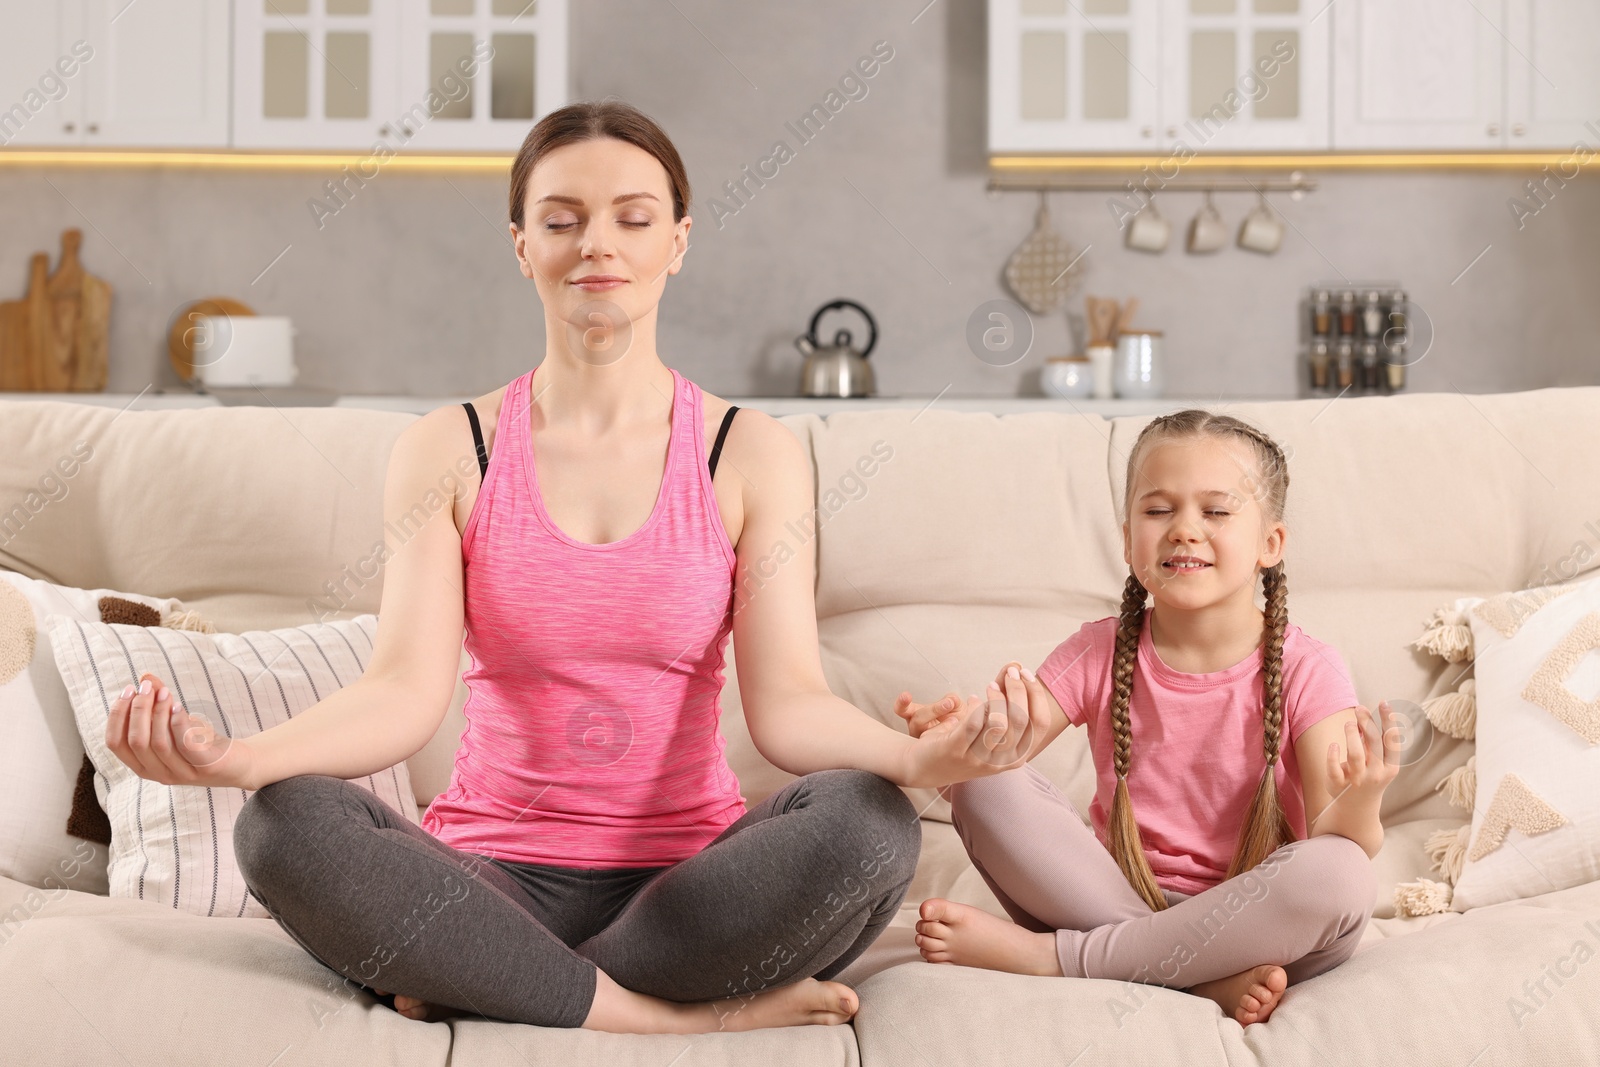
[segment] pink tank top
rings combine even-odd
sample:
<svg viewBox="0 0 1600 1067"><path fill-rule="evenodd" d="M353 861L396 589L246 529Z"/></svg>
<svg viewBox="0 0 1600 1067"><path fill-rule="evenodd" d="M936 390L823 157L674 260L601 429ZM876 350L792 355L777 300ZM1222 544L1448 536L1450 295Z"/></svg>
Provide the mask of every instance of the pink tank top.
<svg viewBox="0 0 1600 1067"><path fill-rule="evenodd" d="M673 369L674 396L664 476L653 511L640 529L618 541L599 545L576 541L559 529L546 511L535 470L530 434L531 370L508 384L488 468L463 534L465 647L471 658L463 733L449 787L426 808L422 828L456 849L511 861L573 867L610 868L668 865L694 855L746 811L736 777L727 763L719 723L725 644L731 631L735 554L720 518L707 466L700 388Z"/></svg>

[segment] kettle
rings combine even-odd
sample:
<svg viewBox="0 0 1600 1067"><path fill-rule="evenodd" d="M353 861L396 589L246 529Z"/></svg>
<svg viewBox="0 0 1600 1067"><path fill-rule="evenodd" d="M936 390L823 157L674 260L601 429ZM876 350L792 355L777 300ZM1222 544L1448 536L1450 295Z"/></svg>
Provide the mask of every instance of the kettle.
<svg viewBox="0 0 1600 1067"><path fill-rule="evenodd" d="M807 333L798 337L794 343L805 357L801 375L801 395L808 397L866 397L874 395L874 381L872 368L866 358L877 342L877 329L873 317L862 305L846 299L838 299L824 305L816 311L810 322ZM838 329L830 345L820 345L817 336L818 323L826 312L852 307L865 319L870 332L866 347L858 352L852 345L852 335L848 329Z"/></svg>

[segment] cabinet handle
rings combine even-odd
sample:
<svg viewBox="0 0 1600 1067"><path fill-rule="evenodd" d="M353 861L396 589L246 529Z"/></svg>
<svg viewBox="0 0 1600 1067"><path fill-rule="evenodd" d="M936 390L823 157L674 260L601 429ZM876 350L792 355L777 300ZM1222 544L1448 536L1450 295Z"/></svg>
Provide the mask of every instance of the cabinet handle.
<svg viewBox="0 0 1600 1067"><path fill-rule="evenodd" d="M1177 126L1168 126L1166 130L1166 136L1171 137L1175 137L1177 134Z"/></svg>
<svg viewBox="0 0 1600 1067"><path fill-rule="evenodd" d="M1487 127L1487 134L1490 136L1498 136L1500 131L1499 124L1497 123L1490 123Z"/></svg>
<svg viewBox="0 0 1600 1067"><path fill-rule="evenodd" d="M402 123L401 128L402 132L408 137L412 135L413 131L409 126Z"/></svg>
<svg viewBox="0 0 1600 1067"><path fill-rule="evenodd" d="M390 132L390 127L386 124L379 126L378 131L381 136L388 136Z"/></svg>
<svg viewBox="0 0 1600 1067"><path fill-rule="evenodd" d="M1526 130L1525 125L1521 123L1515 123L1512 128L1512 133L1517 136L1521 136L1525 134Z"/></svg>
<svg viewBox="0 0 1600 1067"><path fill-rule="evenodd" d="M93 134L98 133L98 123L91 123L86 126L87 132Z"/></svg>
<svg viewBox="0 0 1600 1067"><path fill-rule="evenodd" d="M64 123L64 132L71 133L75 131L75 124L71 122Z"/></svg>
<svg viewBox="0 0 1600 1067"><path fill-rule="evenodd" d="M1147 138L1151 137L1153 134L1153 128L1147 125L1141 128L1141 136Z"/></svg>

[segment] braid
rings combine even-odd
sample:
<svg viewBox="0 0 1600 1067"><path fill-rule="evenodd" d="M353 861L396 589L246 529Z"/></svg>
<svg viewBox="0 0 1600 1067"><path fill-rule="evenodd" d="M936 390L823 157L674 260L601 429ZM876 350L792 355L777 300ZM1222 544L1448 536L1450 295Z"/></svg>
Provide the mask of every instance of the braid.
<svg viewBox="0 0 1600 1067"><path fill-rule="evenodd" d="M1112 672L1113 695L1111 716L1114 732L1114 767L1117 777L1125 778L1129 769L1131 744L1129 711L1133 674L1148 592L1136 575L1130 573L1125 584L1117 634Z"/></svg>
<svg viewBox="0 0 1600 1067"><path fill-rule="evenodd" d="M1295 836L1282 807L1275 776L1281 752L1282 706L1282 649L1287 625L1286 582L1282 561L1262 571L1265 601L1263 643L1263 721L1265 768L1242 827L1237 846L1225 879L1250 870Z"/></svg>
<svg viewBox="0 0 1600 1067"><path fill-rule="evenodd" d="M1263 588L1265 600L1265 629L1263 637L1264 707L1265 758L1269 768L1278 761L1280 754L1282 715L1282 650L1287 624L1286 581L1281 561L1263 571Z"/></svg>
<svg viewBox="0 0 1600 1067"><path fill-rule="evenodd" d="M1107 826L1106 846L1129 883L1154 911L1165 910L1167 904L1148 861L1134 816L1126 781L1131 759L1131 727L1129 710L1133 675L1148 592L1135 574L1130 573L1124 588L1113 662L1111 719L1113 731L1113 755L1116 785Z"/></svg>

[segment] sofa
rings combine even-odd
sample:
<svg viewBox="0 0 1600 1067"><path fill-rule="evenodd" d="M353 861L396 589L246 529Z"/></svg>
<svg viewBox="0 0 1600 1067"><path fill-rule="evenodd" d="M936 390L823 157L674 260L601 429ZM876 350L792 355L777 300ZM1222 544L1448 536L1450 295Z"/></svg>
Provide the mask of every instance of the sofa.
<svg viewBox="0 0 1600 1067"><path fill-rule="evenodd" d="M61 890L24 909L31 886L0 879L0 1062L22 1064L392 1064L463 1067L501 1063L923 1065L999 1063L1249 1065L1600 1063L1600 967L1567 985L1531 1018L1513 1019L1507 999L1590 932L1583 924L1600 916L1600 882L1463 912L1396 915L1394 886L1430 874L1422 839L1465 818L1435 787L1467 758L1467 743L1439 734L1386 792L1374 911L1359 950L1346 964L1290 989L1269 1022L1242 1027L1210 1001L1158 986L1019 976L921 961L912 939L918 903L937 894L1004 914L967 858L935 791L909 790L924 832L918 871L896 922L844 975L862 1001L851 1025L676 1037L546 1029L465 1015L433 1024L405 1019L309 956L271 919L199 918L153 902ZM898 729L891 702L903 687L925 701L953 688L975 692L1009 658L1033 666L1084 621L1115 613L1125 573L1119 527L1126 456L1146 418L1058 412L989 414L877 409L864 400L859 411L781 419L807 447L816 476L818 522L794 525L795 547L814 537L818 556L816 604L825 670L833 692ZM177 598L223 631L267 629L378 611L382 577L353 566L381 543L381 494L388 451L413 415L352 409L244 407L144 412L49 401L0 402L0 505L23 500L73 441L93 442L93 458L0 546L0 567L64 585ZM1412 646L1430 613L1453 598L1519 589L1572 551L1600 510L1600 386L1470 396L1454 393L1208 404L1267 429L1291 454L1286 565L1291 620L1341 651L1363 702L1423 701L1444 691L1447 665ZM722 718L730 762L751 802L790 780L756 752L744 727L731 644ZM447 786L466 690L463 684L434 740L407 761L419 810ZM1094 783L1084 730L1069 729L1034 763L1086 813Z"/></svg>

